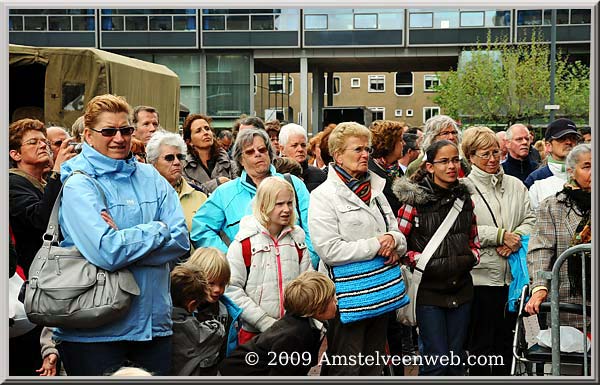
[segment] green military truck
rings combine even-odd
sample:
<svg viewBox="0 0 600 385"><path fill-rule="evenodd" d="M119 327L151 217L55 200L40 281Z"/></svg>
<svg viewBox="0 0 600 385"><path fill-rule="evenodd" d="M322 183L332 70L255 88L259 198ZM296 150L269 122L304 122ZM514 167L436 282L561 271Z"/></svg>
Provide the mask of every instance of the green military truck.
<svg viewBox="0 0 600 385"><path fill-rule="evenodd" d="M180 102L180 82L178 76L171 70L165 66L128 57L93 48L51 48L23 46L10 44L9 49L9 115L11 122L26 117L37 118L45 122L47 126L56 125L69 128L79 116L83 115L85 103L95 96L108 93L124 96L131 106L146 105L155 107L159 112L161 126L170 131L177 132Z"/></svg>

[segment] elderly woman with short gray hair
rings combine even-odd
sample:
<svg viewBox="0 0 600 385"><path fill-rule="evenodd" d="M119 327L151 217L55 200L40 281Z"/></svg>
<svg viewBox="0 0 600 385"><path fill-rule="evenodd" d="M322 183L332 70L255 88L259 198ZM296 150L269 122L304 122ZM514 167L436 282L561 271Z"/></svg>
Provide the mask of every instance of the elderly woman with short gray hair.
<svg viewBox="0 0 600 385"><path fill-rule="evenodd" d="M264 179L270 176L285 177L277 172L272 164L275 152L268 135L264 129L247 128L238 132L232 153L233 163L241 173L239 177L217 187L209 197L205 204L198 210L192 221L191 239L194 247L215 247L227 254L228 245L234 238L238 232L241 218L252 213L250 202L256 194L257 188ZM313 251L308 228L308 215L309 193L303 182L295 176L291 175L291 182L295 190L298 214L298 223L304 230L306 234L306 242L310 253L313 266L318 266L318 257Z"/></svg>
<svg viewBox="0 0 600 385"><path fill-rule="evenodd" d="M146 145L146 158L148 163L154 166L157 170L171 185L177 192L185 217L188 230L191 230L192 219L198 209L206 201L207 197L198 187L191 185L182 177L183 161L186 155L186 145L183 139L179 135L163 131L156 131Z"/></svg>
<svg viewBox="0 0 600 385"><path fill-rule="evenodd" d="M430 118L425 122L423 139L421 147L425 150L432 144L441 140L447 140L453 142L460 150L461 136L461 132L455 120L446 115L437 115ZM406 175L411 176L416 172L425 160L425 151L424 151L422 156L410 163L406 171ZM459 178L466 177L470 171L470 166L467 160L462 156L459 171Z"/></svg>

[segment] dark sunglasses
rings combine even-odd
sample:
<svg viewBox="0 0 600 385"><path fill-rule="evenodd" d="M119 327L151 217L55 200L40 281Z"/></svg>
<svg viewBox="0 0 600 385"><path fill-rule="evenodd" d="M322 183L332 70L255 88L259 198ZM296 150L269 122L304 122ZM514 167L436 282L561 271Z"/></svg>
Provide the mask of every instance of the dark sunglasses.
<svg viewBox="0 0 600 385"><path fill-rule="evenodd" d="M138 156L144 159L146 159L146 153L144 152L136 152L138 153L134 153L134 155Z"/></svg>
<svg viewBox="0 0 600 385"><path fill-rule="evenodd" d="M114 128L103 128L99 130L93 128L89 128L93 131L101 133L102 136L107 137L112 137L116 135L117 131L119 131L120 132L122 136L127 136L131 135L134 131L134 127L130 126L124 126L126 127Z"/></svg>
<svg viewBox="0 0 600 385"><path fill-rule="evenodd" d="M168 162L173 162L175 159L176 156L179 161L180 161L184 160L185 156L183 154L179 153L180 154L168 154L164 156L164 160L165 160Z"/></svg>
<svg viewBox="0 0 600 385"><path fill-rule="evenodd" d="M257 150L260 154L264 154L268 152L268 148L266 147L260 147L262 148L255 149L253 148L243 151L245 155L250 156L254 155L254 154Z"/></svg>

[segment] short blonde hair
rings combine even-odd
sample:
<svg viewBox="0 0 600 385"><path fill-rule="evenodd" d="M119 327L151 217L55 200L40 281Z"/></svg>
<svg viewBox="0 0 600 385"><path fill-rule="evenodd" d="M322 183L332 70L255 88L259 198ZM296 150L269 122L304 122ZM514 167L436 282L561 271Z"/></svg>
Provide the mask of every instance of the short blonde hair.
<svg viewBox="0 0 600 385"><path fill-rule="evenodd" d="M195 250L185 264L190 264L203 271L208 281L217 282L222 282L229 284L231 273L229 264L224 254L219 249L212 247L202 247Z"/></svg>
<svg viewBox="0 0 600 385"><path fill-rule="evenodd" d="M333 156L343 151L346 141L351 137L356 137L367 138L370 146L371 144L371 131L363 125L355 122L342 122L337 125L330 134L328 141L328 147L330 155Z"/></svg>
<svg viewBox="0 0 600 385"><path fill-rule="evenodd" d="M464 155L470 161L470 156L474 154L479 149L487 148L495 145L499 147L500 145L497 137L493 130L484 126L472 126L464 131L461 144L461 148Z"/></svg>
<svg viewBox="0 0 600 385"><path fill-rule="evenodd" d="M293 186L283 178L279 177L268 177L263 180L258 187L257 192L252 205L253 210L253 214L263 226L267 226L270 222L269 216L275 207L277 195L280 191L287 190L292 194L292 201L293 209L290 214L290 225L292 228L295 223L296 219L295 191Z"/></svg>
<svg viewBox="0 0 600 385"><path fill-rule="evenodd" d="M284 296L284 307L288 313L305 317L311 317L319 313L324 312L329 304L335 298L335 287L333 281L324 274L314 271L306 271L290 282L285 289Z"/></svg>
<svg viewBox="0 0 600 385"><path fill-rule="evenodd" d="M97 122L100 115L102 112L118 113L126 112L128 116L128 121L130 121L132 109L126 101L124 97L110 94L103 94L105 95L100 95L93 98L87 103L84 115L84 125L86 129L93 128Z"/></svg>

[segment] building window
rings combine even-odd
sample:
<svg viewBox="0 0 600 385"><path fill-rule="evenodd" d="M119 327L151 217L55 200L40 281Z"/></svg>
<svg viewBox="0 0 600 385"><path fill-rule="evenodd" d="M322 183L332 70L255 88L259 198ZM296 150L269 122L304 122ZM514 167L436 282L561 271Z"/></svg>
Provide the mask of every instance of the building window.
<svg viewBox="0 0 600 385"><path fill-rule="evenodd" d="M460 12L460 27L484 27L484 12Z"/></svg>
<svg viewBox="0 0 600 385"><path fill-rule="evenodd" d="M411 109L407 109L406 112L406 116L408 117L412 117L413 115L413 110Z"/></svg>
<svg viewBox="0 0 600 385"><path fill-rule="evenodd" d="M425 123L428 119L432 117L440 114L440 108L438 107L424 107L423 110L423 123Z"/></svg>
<svg viewBox="0 0 600 385"><path fill-rule="evenodd" d="M227 16L227 30L249 30L249 17L246 15L242 16Z"/></svg>
<svg viewBox="0 0 600 385"><path fill-rule="evenodd" d="M293 78L290 76L285 76L282 74L278 74L274 75L269 75L269 93L286 93L286 88L284 79L287 77L287 89L290 95L293 93Z"/></svg>
<svg viewBox="0 0 600 385"><path fill-rule="evenodd" d="M409 28L433 28L433 13L410 13Z"/></svg>
<svg viewBox="0 0 600 385"><path fill-rule="evenodd" d="M403 115L403 110L401 109L395 109L394 113L395 117L402 117Z"/></svg>
<svg viewBox="0 0 600 385"><path fill-rule="evenodd" d="M251 15L251 29L254 30L274 30L274 19L273 15Z"/></svg>
<svg viewBox="0 0 600 385"><path fill-rule="evenodd" d="M535 25L542 25L542 10L517 10L517 25L521 26L526 25L524 26Z"/></svg>
<svg viewBox="0 0 600 385"><path fill-rule="evenodd" d="M427 92L432 92L436 91L436 87L439 86L440 82L439 77L438 75L424 75L424 91Z"/></svg>
<svg viewBox="0 0 600 385"><path fill-rule="evenodd" d="M333 76L333 82L334 80L333 87L333 95L339 95L341 92L341 80L340 76ZM324 76L325 82L325 90L324 95L327 95L328 83L328 76L326 75Z"/></svg>
<svg viewBox="0 0 600 385"><path fill-rule="evenodd" d="M328 20L327 15L305 15L305 29L307 30L322 29L327 29L328 27Z"/></svg>
<svg viewBox="0 0 600 385"><path fill-rule="evenodd" d="M377 29L378 23L377 18L377 14L354 14L354 29Z"/></svg>
<svg viewBox="0 0 600 385"><path fill-rule="evenodd" d="M372 121L379 120L384 120L385 118L385 107L368 107L372 112Z"/></svg>
<svg viewBox="0 0 600 385"><path fill-rule="evenodd" d="M570 22L572 24L591 24L591 10L589 9L571 9L571 13Z"/></svg>
<svg viewBox="0 0 600 385"><path fill-rule="evenodd" d="M385 75L368 75L369 85L368 93L369 92L385 92Z"/></svg>
<svg viewBox="0 0 600 385"><path fill-rule="evenodd" d="M567 9L557 9L557 24L569 24L569 10ZM550 25L552 24L551 19L552 10L548 9L544 11L544 17L543 24L546 25Z"/></svg>
<svg viewBox="0 0 600 385"><path fill-rule="evenodd" d="M360 78L351 78L351 88L360 88Z"/></svg>
<svg viewBox="0 0 600 385"><path fill-rule="evenodd" d="M413 94L414 84L413 85L414 78L412 72L397 72L395 75L395 94L398 96L408 96Z"/></svg>

